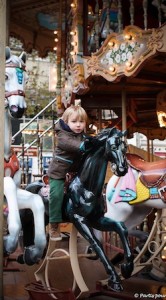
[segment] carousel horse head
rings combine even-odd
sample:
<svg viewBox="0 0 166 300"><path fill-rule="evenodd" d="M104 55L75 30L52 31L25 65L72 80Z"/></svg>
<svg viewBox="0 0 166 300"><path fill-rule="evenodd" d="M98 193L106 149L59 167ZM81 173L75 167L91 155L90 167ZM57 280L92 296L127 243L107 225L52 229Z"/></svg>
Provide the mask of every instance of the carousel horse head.
<svg viewBox="0 0 166 300"><path fill-rule="evenodd" d="M120 177L125 175L128 169L128 166L126 158L127 146L125 139L126 135L127 135L127 131L121 131L118 129L114 127L110 129L109 130L109 135L107 140L106 143L105 155L107 156L108 161L112 162L111 163L111 169L113 173L115 175Z"/></svg>
<svg viewBox="0 0 166 300"><path fill-rule="evenodd" d="M11 55L10 48L6 46L6 55L5 76L5 106L8 110L9 113L11 117L16 118L20 118L23 116L25 108L26 108L25 97L25 92L24 94L25 87L28 77L25 70L26 59L26 55L24 51L19 55L21 56Z"/></svg>

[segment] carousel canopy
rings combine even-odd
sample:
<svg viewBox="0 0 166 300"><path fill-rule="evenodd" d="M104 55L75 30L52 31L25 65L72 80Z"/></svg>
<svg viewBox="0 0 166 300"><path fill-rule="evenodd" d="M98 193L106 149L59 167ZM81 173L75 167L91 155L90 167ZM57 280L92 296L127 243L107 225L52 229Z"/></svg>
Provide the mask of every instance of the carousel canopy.
<svg viewBox="0 0 166 300"><path fill-rule="evenodd" d="M22 41L25 51L30 52L35 48L42 58L55 48L55 31L61 33L56 45L58 49L56 53L63 62L63 68L59 74L63 73L64 82L61 77L61 104L65 106L71 103L73 97L82 99L82 104L88 111L93 122L99 119L99 110L110 110L110 117L106 121L110 120L110 125L116 125L121 126L122 120L122 93L124 89L127 102L127 126L131 134L137 131L144 133L151 139L157 138L165 139L166 116L166 47L165 43L166 37L165 16L166 6L163 1L151 0L146 1L140 0L133 1L127 0L116 1L88 0L83 1L55 0L40 1L26 0L10 0L8 12L9 35L16 37ZM70 32L72 28L78 33L71 39ZM134 61L126 60L127 52L132 56ZM130 35L128 41L124 40L127 29ZM105 121L100 114L101 122ZM71 51L71 44L76 46L72 46L74 51ZM159 111L161 123L159 124Z"/></svg>

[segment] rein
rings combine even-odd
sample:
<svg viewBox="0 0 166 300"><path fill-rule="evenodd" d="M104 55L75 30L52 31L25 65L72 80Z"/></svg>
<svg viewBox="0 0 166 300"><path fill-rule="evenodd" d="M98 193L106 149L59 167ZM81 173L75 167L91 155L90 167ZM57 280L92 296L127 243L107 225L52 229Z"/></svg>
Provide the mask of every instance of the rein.
<svg viewBox="0 0 166 300"><path fill-rule="evenodd" d="M20 90L14 90L16 91L6 92L5 93L5 98L8 98L13 95L19 95L25 97L25 95L24 91Z"/></svg>

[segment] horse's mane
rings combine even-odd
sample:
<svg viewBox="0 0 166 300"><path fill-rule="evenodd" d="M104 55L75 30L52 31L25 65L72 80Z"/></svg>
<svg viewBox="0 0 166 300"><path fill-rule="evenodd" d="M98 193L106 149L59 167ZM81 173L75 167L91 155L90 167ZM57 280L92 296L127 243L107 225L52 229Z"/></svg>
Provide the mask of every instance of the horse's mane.
<svg viewBox="0 0 166 300"><path fill-rule="evenodd" d="M85 187L88 183L89 188L91 185L91 187L95 184L94 180L94 176L98 173L98 167L100 168L101 164L102 166L102 161L104 153L104 145L96 149L92 149L89 154L85 154L83 159L82 162L82 168L81 166L79 173L78 171L78 176L80 176L82 182L84 182Z"/></svg>
<svg viewBox="0 0 166 300"><path fill-rule="evenodd" d="M97 139L102 142L102 141L105 142L105 141L108 137L113 135L115 134L119 134L121 131L115 127L111 127L113 128L107 128L100 131L102 132L99 132L96 136Z"/></svg>

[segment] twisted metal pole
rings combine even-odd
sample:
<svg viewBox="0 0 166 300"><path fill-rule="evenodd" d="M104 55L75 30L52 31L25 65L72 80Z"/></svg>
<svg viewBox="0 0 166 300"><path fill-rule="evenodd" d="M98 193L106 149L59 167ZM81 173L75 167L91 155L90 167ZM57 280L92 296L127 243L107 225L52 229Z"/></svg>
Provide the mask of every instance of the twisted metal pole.
<svg viewBox="0 0 166 300"><path fill-rule="evenodd" d="M0 300L4 300L3 291L3 211L4 189L4 185L3 187L4 179L4 127L4 110L5 88L5 56L6 34L6 2L5 0L1 0L0 3L0 71L1 69L0 76L0 104L1 102L0 117L1 122L0 131L0 138L1 142L0 153L0 166L1 164L0 173Z"/></svg>

